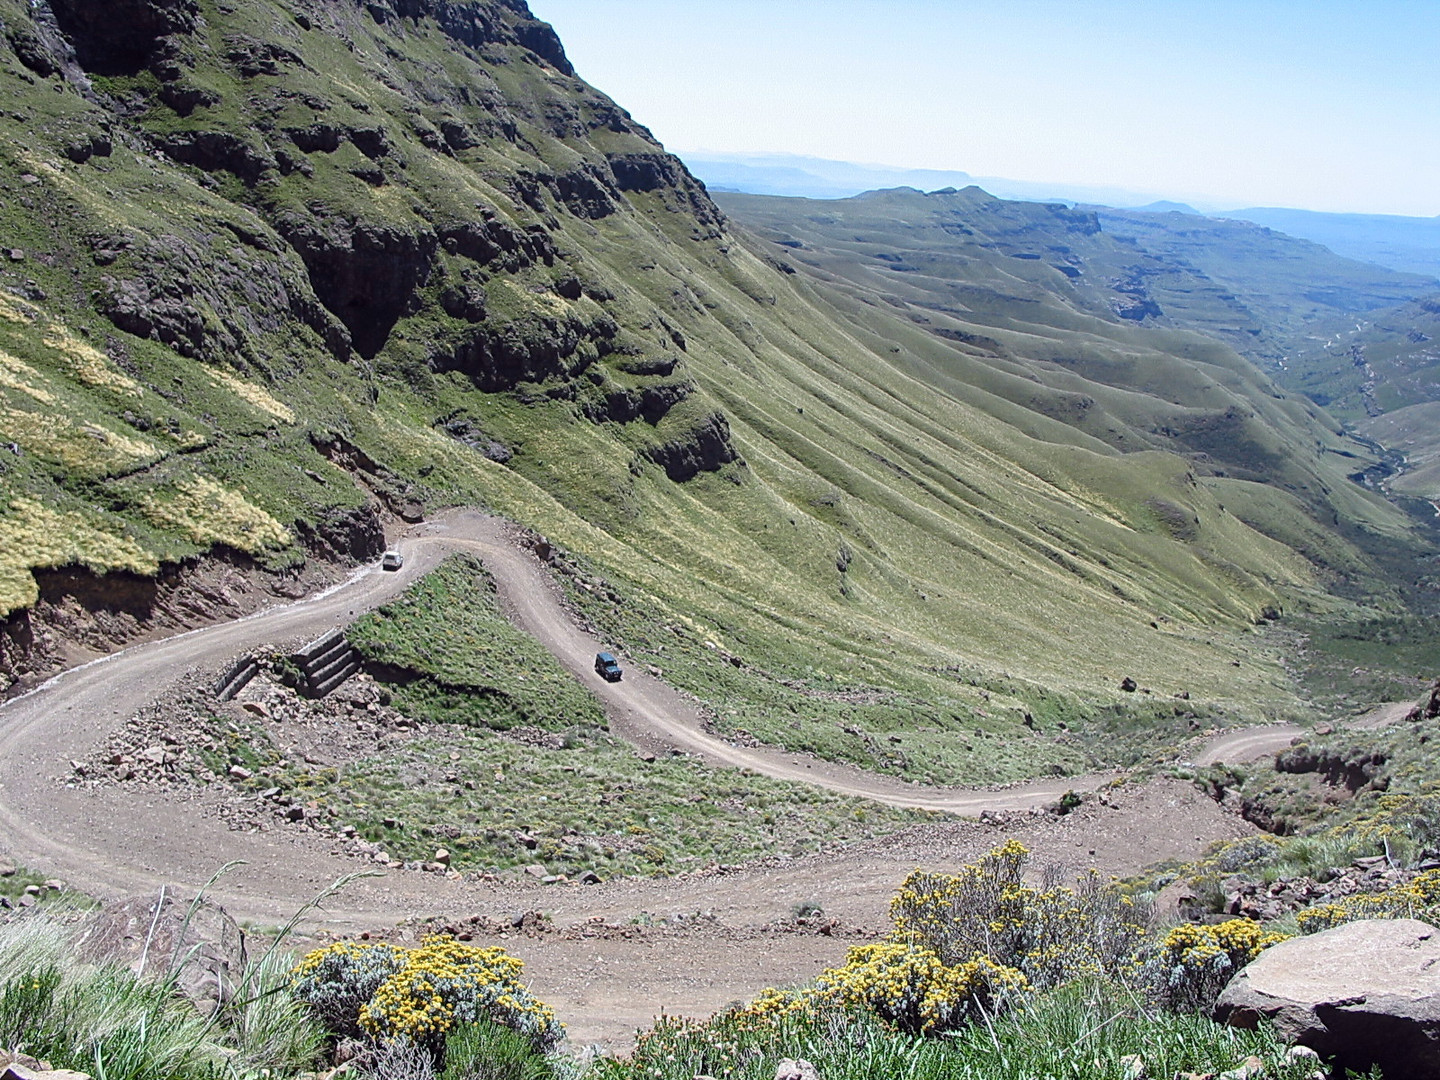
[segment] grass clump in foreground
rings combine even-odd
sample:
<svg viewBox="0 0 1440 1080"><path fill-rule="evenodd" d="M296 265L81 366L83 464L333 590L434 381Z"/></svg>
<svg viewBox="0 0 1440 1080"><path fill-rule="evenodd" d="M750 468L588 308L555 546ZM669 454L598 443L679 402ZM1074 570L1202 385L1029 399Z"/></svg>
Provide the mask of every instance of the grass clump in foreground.
<svg viewBox="0 0 1440 1080"><path fill-rule="evenodd" d="M340 943L307 954L297 966L281 947L305 912L344 886L344 879L300 911L261 954L230 974L236 982L218 1002L188 998L184 976L196 952L156 958L139 974L117 962L90 964L76 958L76 922L64 913L32 912L0 926L0 1049L36 1058L50 1066L82 1071L103 1080L249 1080L313 1077L343 1056L353 1074L366 1080L443 1076L448 1080L540 1080L580 1072L553 1055L564 1031L551 1010L525 989L521 962L499 949L465 945L448 938L429 938L418 948Z"/></svg>
<svg viewBox="0 0 1440 1080"><path fill-rule="evenodd" d="M180 994L179 969L167 975L139 977L117 964L90 965L77 960L66 916L39 910L0 926L0 1047L109 1080L220 1080L297 1074L313 1064L325 1033L287 992L287 963L272 949L239 974L234 994L208 1016Z"/></svg>

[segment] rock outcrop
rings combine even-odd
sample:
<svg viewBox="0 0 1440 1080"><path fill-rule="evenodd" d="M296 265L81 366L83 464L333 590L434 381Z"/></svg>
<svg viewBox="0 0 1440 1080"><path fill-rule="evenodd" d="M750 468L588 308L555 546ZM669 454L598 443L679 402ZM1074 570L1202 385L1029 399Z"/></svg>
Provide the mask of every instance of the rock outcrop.
<svg viewBox="0 0 1440 1080"><path fill-rule="evenodd" d="M704 471L713 471L740 458L730 441L729 425L722 413L714 412L707 415L682 435L648 447L644 455L662 467L670 480L683 483Z"/></svg>
<svg viewBox="0 0 1440 1080"><path fill-rule="evenodd" d="M113 903L95 914L76 942L80 957L94 963L117 962L140 974L174 975L179 990L204 1009L229 1001L246 967L245 933L221 906L205 901L181 901L173 888L155 896L137 897Z"/></svg>
<svg viewBox="0 0 1440 1080"><path fill-rule="evenodd" d="M1313 936L1295 938L1272 947L1240 972L1218 998L1215 1018L1240 1027L1255 1027L1262 1018L1271 1020L1284 1038L1310 1047L1345 1068L1363 1071L1377 1065L1389 1076L1418 1080L1440 1080L1440 930L1417 920L1367 920L1346 924Z"/></svg>

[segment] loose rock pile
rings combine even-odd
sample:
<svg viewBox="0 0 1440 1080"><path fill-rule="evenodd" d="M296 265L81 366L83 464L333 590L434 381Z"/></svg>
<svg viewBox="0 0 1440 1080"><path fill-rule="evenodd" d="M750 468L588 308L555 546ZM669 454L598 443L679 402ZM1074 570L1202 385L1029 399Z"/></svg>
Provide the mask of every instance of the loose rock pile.
<svg viewBox="0 0 1440 1080"><path fill-rule="evenodd" d="M213 678L208 672L184 676L163 698L141 709L113 734L91 760L75 762L67 783L95 786L125 782L184 787L206 786L228 773L230 779L247 780L253 775L235 752L243 735L258 736L243 741L269 743L277 753L276 761L298 759L312 765L335 766L388 749L414 737L417 724L389 706L389 692L363 675L325 699L309 701L278 681L268 666L233 702L217 703L209 691Z"/></svg>
<svg viewBox="0 0 1440 1080"><path fill-rule="evenodd" d="M58 781L68 787L99 787L124 784L163 788L175 798L206 801L234 832L282 831L326 841L334 853L355 857L393 869L411 869L458 877L450 865L450 852L440 846L429 859L401 861L380 845L366 840L330 806L287 792L288 781L392 751L424 735L443 737L458 726L421 724L393 708L388 688L361 673L325 698L312 701L283 683L272 663L262 661L260 673L229 703L214 699L214 672L196 672L181 678L160 699L142 708L86 760L71 762L71 771ZM495 736L536 748L561 749L564 737L552 732L522 726ZM445 775L445 781L459 783L457 776ZM402 823L386 819L386 826L397 827Z"/></svg>
<svg viewBox="0 0 1440 1080"><path fill-rule="evenodd" d="M1334 869L1323 881L1308 877L1277 880L1269 884L1232 878L1224 883L1227 898L1223 909L1226 914L1268 922L1319 903L1335 902L1351 896L1384 892L1407 883L1423 872L1440 868L1440 861L1429 860L1408 868L1393 867L1383 856L1356 859L1350 867Z"/></svg>

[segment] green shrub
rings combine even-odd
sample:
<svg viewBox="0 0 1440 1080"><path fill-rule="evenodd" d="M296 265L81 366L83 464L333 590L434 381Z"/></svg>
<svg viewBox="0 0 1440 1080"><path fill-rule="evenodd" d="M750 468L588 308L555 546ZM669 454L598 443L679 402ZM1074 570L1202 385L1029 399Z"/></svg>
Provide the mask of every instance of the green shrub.
<svg viewBox="0 0 1440 1080"><path fill-rule="evenodd" d="M544 1057L538 1053L528 1039L505 1027L485 1018L459 1026L448 1035L445 1048L445 1067L440 1080L552 1080L554 1072Z"/></svg>
<svg viewBox="0 0 1440 1080"><path fill-rule="evenodd" d="M15 975L0 988L0 1049L24 1046L47 1046L57 1044L63 1030L63 1016L56 998L62 979L60 969L52 965Z"/></svg>
<svg viewBox="0 0 1440 1080"><path fill-rule="evenodd" d="M17 1049L56 1065L113 1080L210 1080L219 1075L222 1052L212 1038L220 1034L165 982L137 979L127 971L110 968L66 970L52 965L12 975L0 987L0 1027L5 1049Z"/></svg>

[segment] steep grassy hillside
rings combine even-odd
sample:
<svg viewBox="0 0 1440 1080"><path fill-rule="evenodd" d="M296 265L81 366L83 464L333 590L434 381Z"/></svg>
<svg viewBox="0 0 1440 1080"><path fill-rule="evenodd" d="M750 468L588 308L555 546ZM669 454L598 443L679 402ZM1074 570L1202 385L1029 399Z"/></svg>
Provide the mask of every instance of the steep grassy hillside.
<svg viewBox="0 0 1440 1080"><path fill-rule="evenodd" d="M1263 532L1299 546L1313 559L1344 567L1352 555L1341 547L1301 541L1297 516L1326 516L1331 509L1380 529L1391 513L1342 480L1369 453L1305 399L1286 395L1250 364L1212 338L1179 329L1198 326L1269 326L1234 296L1186 262L1163 259L1107 234L1094 214L1053 205L1006 202L972 189L926 195L906 189L826 202L733 195L720 196L722 205L796 263L809 265L847 295L849 316L858 326L874 325L876 309L895 309L911 324L905 332L918 356L906 362L917 377L951 396L974 403L1047 442L1109 450L1134 468L1140 451L1163 451L1184 459L1197 485L1228 500L1232 511ZM1170 528L1193 532L1200 523L1176 519ZM1257 482L1270 488L1255 499Z"/></svg>
<svg viewBox="0 0 1440 1080"><path fill-rule="evenodd" d="M517 0L265 0L239 5L212 0L1 0L0 226L8 244L0 271L0 404L13 450L0 473L0 594L7 670L25 655L37 596L141 594L154 574L210 551L284 575L306 558L373 556L382 520L452 503L479 502L548 534L598 599L592 617L641 655L675 656L719 714L764 714L772 738L788 738L775 714L804 712L807 744L838 757L871 756L876 733L926 729L931 741L901 771L953 775L957 737L1006 740L1010 772L1083 764L1059 727L1163 723L1180 732L1202 715L1253 718L1288 713L1298 702L1277 654L1252 625L1280 608L1317 602L1334 577L1379 587L1359 538L1404 547L1405 519L1344 476L1371 459L1310 404L1284 395L1230 349L1196 334L1149 326L1121 249L1097 247L1089 215L1065 217L1066 252L1035 247L1026 215L1059 213L951 195L950 223L984 258L927 252L929 275L879 259L889 240L842 266L735 231L701 186L616 105L575 77L554 34ZM1127 675L1154 695L1120 692Z"/></svg>

